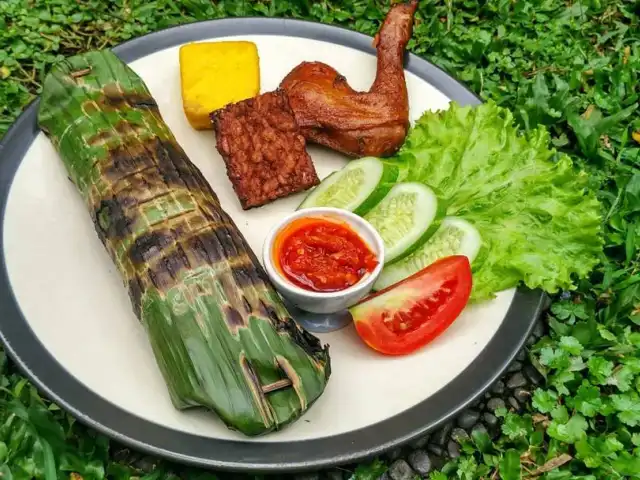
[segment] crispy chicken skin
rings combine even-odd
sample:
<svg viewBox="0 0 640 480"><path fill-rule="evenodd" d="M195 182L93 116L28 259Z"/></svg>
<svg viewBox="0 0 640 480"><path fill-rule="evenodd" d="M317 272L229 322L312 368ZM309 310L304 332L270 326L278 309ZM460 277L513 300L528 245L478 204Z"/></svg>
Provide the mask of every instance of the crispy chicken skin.
<svg viewBox="0 0 640 480"><path fill-rule="evenodd" d="M377 73L369 92L357 92L349 86L345 78L330 66L320 62L303 62L292 70L282 81L280 86L288 95L290 105L303 134L308 141L323 145L352 157L375 156L383 157L393 155L403 143L409 127L409 108L403 61L406 46L413 32L413 21L418 2L413 0L391 7L373 43L377 51Z"/></svg>

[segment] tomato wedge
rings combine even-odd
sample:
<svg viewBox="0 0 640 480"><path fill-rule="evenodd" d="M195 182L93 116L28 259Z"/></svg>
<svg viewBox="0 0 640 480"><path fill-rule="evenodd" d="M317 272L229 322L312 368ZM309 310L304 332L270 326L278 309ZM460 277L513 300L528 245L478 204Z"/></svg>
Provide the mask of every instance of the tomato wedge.
<svg viewBox="0 0 640 480"><path fill-rule="evenodd" d="M463 255L455 255L438 260L415 274L401 281L365 298L349 309L352 316L357 333L368 346L379 352L389 355L402 355L410 353L424 346L446 330L460 314L468 302L472 285L471 267L468 258Z"/></svg>

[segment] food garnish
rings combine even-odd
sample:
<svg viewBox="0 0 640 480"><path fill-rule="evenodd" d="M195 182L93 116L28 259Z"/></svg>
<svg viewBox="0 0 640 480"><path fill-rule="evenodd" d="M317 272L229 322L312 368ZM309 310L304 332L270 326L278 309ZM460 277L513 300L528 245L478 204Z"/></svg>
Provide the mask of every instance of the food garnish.
<svg viewBox="0 0 640 480"><path fill-rule="evenodd" d="M435 194L430 188L423 184L415 182L402 182L396 184L383 199L370 211L363 218L370 222L383 239L385 247L385 264L394 262L409 254L421 245L430 237L437 225L442 212Z"/></svg>
<svg viewBox="0 0 640 480"><path fill-rule="evenodd" d="M270 202L308 189L318 184L319 180L310 156L306 150L306 142L300 131L291 111L284 92L277 90L227 106L211 114L217 140L216 146L226 165L227 173L243 209L258 207Z"/></svg>
<svg viewBox="0 0 640 480"><path fill-rule="evenodd" d="M178 410L201 405L215 411L228 427L253 436L280 429L299 418L323 393L331 371L328 348L294 322L248 244L197 167L188 158L169 129L143 80L114 54L107 50L77 55L57 64L45 79L37 121L59 153L69 175L90 212L99 238L111 257L128 289L134 312L144 326L173 404Z"/></svg>
<svg viewBox="0 0 640 480"><path fill-rule="evenodd" d="M415 273L438 259L454 255L465 255L473 265L482 244L482 239L476 228L463 218L445 217L433 235L429 237L428 241L422 244L409 255L385 267L374 285L374 290L381 290Z"/></svg>
<svg viewBox="0 0 640 480"><path fill-rule="evenodd" d="M359 216L365 214L372 208L389 192L397 178L399 169L396 165L385 163L376 157L364 157L348 163L344 168L329 175L316 187L305 198L298 208L310 208L318 206L340 208L351 211Z"/></svg>
<svg viewBox="0 0 640 480"><path fill-rule="evenodd" d="M379 263L375 254L363 239L346 223L336 220L317 217L302 217L290 223L276 238L274 244L274 264L290 282L303 289L319 292L334 292L344 290L356 284L367 274L371 273Z"/></svg>
<svg viewBox="0 0 640 480"><path fill-rule="evenodd" d="M472 277L470 264L467 256L451 256L439 260L420 271L391 286L367 297L349 309L358 335L371 348L381 353L389 355L402 355L411 353L425 346L445 331L459 316L467 304L472 286Z"/></svg>
<svg viewBox="0 0 640 480"><path fill-rule="evenodd" d="M601 208L595 194L588 189L588 175L575 169L568 155L558 152L551 146L548 132L541 126L523 135L514 123L513 113L491 101L481 105L463 107L453 103L444 111L424 113L412 129L398 156L398 163L403 166L402 180L426 183L437 192L440 201L447 205L447 214L468 221L479 233L483 243L473 263L474 284L472 302L493 298L497 292L517 286L521 282L532 289L540 288L549 293L576 288L571 279L584 278L599 261L603 243L601 235ZM415 262L414 272L427 265L422 261Z"/></svg>
<svg viewBox="0 0 640 480"><path fill-rule="evenodd" d="M403 64L405 55L405 49L413 33L414 14L418 4L417 0L391 6L373 44L377 49L377 73L369 92L358 92L351 88L344 77L327 64L319 62L303 62L292 70L283 80L280 85L287 93L296 118L306 139L353 157L374 156L386 156L394 154L402 144L409 128L409 104Z"/></svg>
<svg viewBox="0 0 640 480"><path fill-rule="evenodd" d="M598 262L602 244L600 206L594 194L587 189L587 175L575 170L569 157L551 147L548 133L541 126L525 135L518 130L509 111L490 102L477 106L462 107L453 102L446 111L424 113L411 130L404 145L397 155L383 161L399 167L398 181L422 184L431 188L438 198L438 214L424 235L409 248L399 243L401 254L385 256L385 266L373 289L382 289L421 270L439 258L457 254L466 255L472 263L474 280L471 302L492 299L497 292L515 287L522 282L531 289L540 288L549 293L574 288L572 279L585 277ZM382 228L392 232L392 222L398 222L398 230L406 229L405 215L397 213L385 218ZM348 166L324 180L312 193L328 190L326 185L345 174ZM315 206L328 206L335 202L331 196L316 196ZM363 215L376 227L376 206ZM391 189L377 205L384 208L395 189ZM442 213L448 217L440 226L438 219ZM352 204L345 203L343 208L352 209Z"/></svg>
<svg viewBox="0 0 640 480"><path fill-rule="evenodd" d="M210 113L227 105L256 96L260 90L260 68L257 46L251 41L220 41L191 43L181 46L179 52L179 59L183 108L187 119L193 128L199 130L212 129Z"/></svg>

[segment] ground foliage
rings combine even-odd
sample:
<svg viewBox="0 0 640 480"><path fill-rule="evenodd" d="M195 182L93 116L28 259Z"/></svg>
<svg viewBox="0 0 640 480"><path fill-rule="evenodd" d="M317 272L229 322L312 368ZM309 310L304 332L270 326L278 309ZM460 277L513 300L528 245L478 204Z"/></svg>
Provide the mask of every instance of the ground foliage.
<svg viewBox="0 0 640 480"><path fill-rule="evenodd" d="M522 415L502 410L502 436L495 442L478 433L463 448L463 455L430 479L501 479L592 480L640 477L640 220L640 86L640 3L628 0L519 0L421 0L415 34L409 47L467 83L480 96L510 108L524 129L543 124L550 130L555 146L571 155L588 173L602 203L606 244L601 265L575 291L558 294L545 316L551 330L529 353L546 379L546 386L535 391L529 412ZM4 133L26 104L38 93L46 70L62 56L92 48L107 47L151 31L197 20L246 15L300 17L346 26L373 35L388 6L386 1L372 0L313 1L309 0L240 1L180 0L82 0L1 0L0 5L0 136ZM0 384L0 475L5 478L130 478L138 476L147 480L171 477L212 478L210 474L154 461L140 462L112 442L83 427L46 400L2 356ZM356 467L352 476L362 479L374 479L386 470L383 460Z"/></svg>

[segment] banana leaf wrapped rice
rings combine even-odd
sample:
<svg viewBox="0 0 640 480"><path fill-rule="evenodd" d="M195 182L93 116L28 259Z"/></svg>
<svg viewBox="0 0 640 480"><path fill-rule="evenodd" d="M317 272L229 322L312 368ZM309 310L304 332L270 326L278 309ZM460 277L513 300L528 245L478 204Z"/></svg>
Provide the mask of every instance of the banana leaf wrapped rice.
<svg viewBox="0 0 640 480"><path fill-rule="evenodd" d="M179 409L201 406L213 410L228 427L250 436L277 430L300 417L322 395L331 373L328 346L322 346L317 338L295 324L239 229L221 206L216 194L177 142L162 117L143 79L109 50L76 55L57 64L46 77L39 107L38 123L56 149L91 215L98 235L118 270L128 291L135 314L143 324L174 406Z"/></svg>

